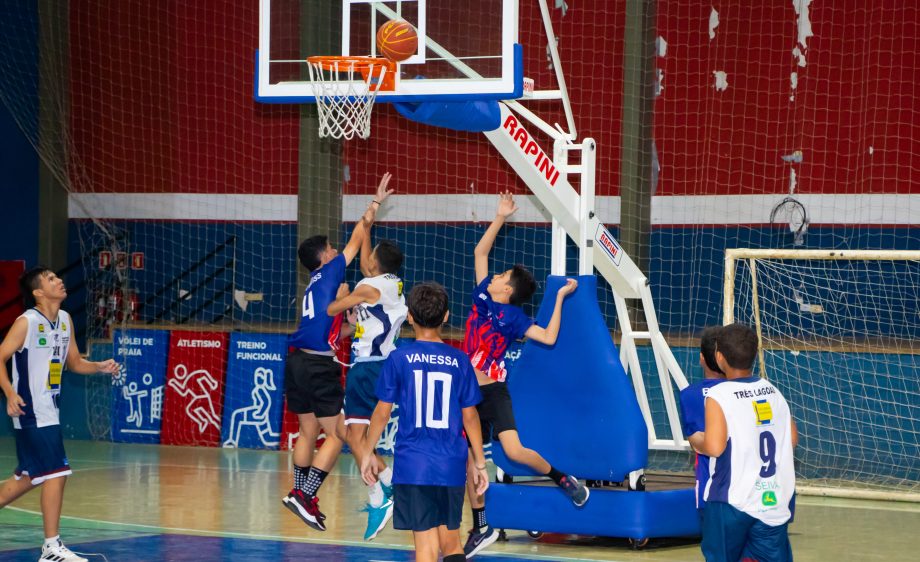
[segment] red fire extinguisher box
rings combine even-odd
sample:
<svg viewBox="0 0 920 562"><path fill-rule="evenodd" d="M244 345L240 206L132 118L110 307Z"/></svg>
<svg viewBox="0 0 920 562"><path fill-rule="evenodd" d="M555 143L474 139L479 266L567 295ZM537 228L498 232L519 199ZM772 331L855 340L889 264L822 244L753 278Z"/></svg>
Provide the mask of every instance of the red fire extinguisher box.
<svg viewBox="0 0 920 562"><path fill-rule="evenodd" d="M171 331L161 437L161 444L178 445L218 446L220 441L225 377L227 361L228 333L218 332Z"/></svg>

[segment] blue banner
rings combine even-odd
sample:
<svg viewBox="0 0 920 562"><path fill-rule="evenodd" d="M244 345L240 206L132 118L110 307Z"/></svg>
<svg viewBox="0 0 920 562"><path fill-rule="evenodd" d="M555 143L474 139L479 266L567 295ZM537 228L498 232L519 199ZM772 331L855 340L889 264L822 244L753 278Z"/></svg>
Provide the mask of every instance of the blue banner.
<svg viewBox="0 0 920 562"><path fill-rule="evenodd" d="M232 333L231 337L225 389L221 443L225 447L277 449L280 441L284 380L284 367L287 350L287 335L270 334Z"/></svg>
<svg viewBox="0 0 920 562"><path fill-rule="evenodd" d="M113 378L112 439L116 442L122 442L156 444L160 442L161 424L169 339L169 331L128 329L114 331L114 358L121 366L119 373Z"/></svg>

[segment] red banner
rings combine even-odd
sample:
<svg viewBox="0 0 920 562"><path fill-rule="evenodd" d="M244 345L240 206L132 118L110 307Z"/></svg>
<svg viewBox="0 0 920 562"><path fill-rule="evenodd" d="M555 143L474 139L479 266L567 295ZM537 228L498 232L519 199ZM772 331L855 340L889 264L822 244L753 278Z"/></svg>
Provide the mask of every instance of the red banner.
<svg viewBox="0 0 920 562"><path fill-rule="evenodd" d="M9 261L0 261L0 308L0 337L3 337L19 315L23 313L23 305L18 280L25 270L25 262L21 260L13 260Z"/></svg>
<svg viewBox="0 0 920 562"><path fill-rule="evenodd" d="M171 445L218 446L220 442L224 384L227 360L228 333L219 332L172 331L170 335L170 341L164 411L162 423L161 443Z"/></svg>

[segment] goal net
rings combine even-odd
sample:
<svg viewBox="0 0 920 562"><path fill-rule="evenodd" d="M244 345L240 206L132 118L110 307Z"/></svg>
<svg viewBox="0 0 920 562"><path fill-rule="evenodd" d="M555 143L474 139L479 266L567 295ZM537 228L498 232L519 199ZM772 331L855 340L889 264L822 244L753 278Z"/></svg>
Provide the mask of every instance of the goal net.
<svg viewBox="0 0 920 562"><path fill-rule="evenodd" d="M758 372L779 386L789 403L801 437L795 458L799 481L804 488L821 488L828 493L856 495L891 492L894 496L920 498L920 430L915 422L920 414L920 322L917 305L920 294L920 251L876 251L758 250L735 249L726 251L725 298L725 323L740 322L754 327L760 340Z"/></svg>

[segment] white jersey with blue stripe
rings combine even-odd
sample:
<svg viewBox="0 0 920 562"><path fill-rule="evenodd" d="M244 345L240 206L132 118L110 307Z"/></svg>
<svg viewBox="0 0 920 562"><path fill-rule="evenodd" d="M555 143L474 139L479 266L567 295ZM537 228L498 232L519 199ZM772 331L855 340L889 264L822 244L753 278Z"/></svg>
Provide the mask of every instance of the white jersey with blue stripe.
<svg viewBox="0 0 920 562"><path fill-rule="evenodd" d="M30 309L22 314L28 321L25 340L22 347L14 353L12 364L12 384L14 389L26 404L22 407L23 415L12 418L15 429L42 427L59 425L59 415L58 400L60 392L62 374L66 359L73 328L69 314L63 310L59 311L56 322L52 322L36 309Z"/></svg>
<svg viewBox="0 0 920 562"><path fill-rule="evenodd" d="M399 335L400 329L407 316L407 308L403 291L403 281L397 276L390 273L363 279L356 285L355 289L363 285L368 285L378 290L381 297L373 304L363 303L357 306L357 320L352 346L355 361L383 360L395 349L395 342Z"/></svg>
<svg viewBox="0 0 920 562"><path fill-rule="evenodd" d="M726 449L721 456L710 459L710 480L706 487L704 497L707 502L723 502L771 526L783 525L791 518L790 504L795 490L792 437L792 420L787 402L777 388L765 379L753 377L726 381L709 389L707 400L716 400L724 413L728 437Z"/></svg>

